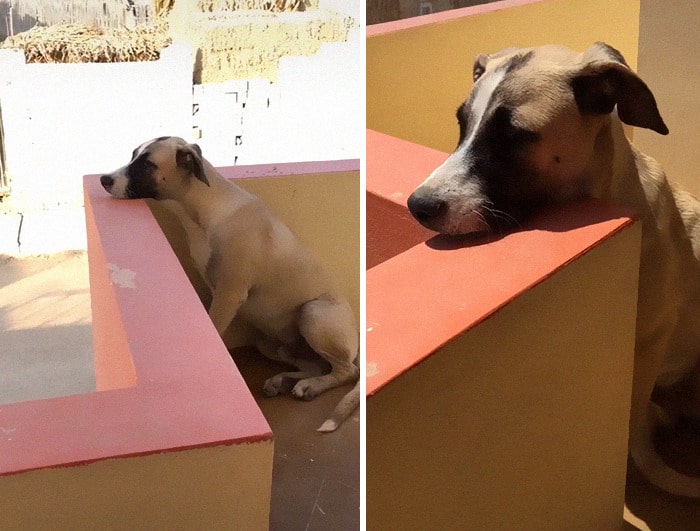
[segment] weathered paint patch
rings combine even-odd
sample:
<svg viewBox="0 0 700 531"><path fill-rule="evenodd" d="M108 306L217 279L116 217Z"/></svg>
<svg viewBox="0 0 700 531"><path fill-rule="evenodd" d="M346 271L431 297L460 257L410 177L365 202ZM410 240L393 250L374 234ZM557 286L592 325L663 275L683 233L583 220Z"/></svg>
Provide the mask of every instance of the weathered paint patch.
<svg viewBox="0 0 700 531"><path fill-rule="evenodd" d="M107 268L110 270L110 279L112 283L122 288L136 289L136 285L134 280L136 275L134 271L127 269L122 269L118 266L110 263Z"/></svg>
<svg viewBox="0 0 700 531"><path fill-rule="evenodd" d="M379 371L378 372L378 367L376 362L368 362L366 365L366 377L371 377L377 375Z"/></svg>

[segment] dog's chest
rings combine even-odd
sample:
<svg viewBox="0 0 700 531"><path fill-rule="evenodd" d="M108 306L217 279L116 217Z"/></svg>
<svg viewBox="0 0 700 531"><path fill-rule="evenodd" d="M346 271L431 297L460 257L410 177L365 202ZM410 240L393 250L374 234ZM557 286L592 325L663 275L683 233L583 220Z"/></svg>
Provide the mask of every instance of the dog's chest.
<svg viewBox="0 0 700 531"><path fill-rule="evenodd" d="M200 275L209 283L208 274L208 267L210 266L212 257L212 249L206 237L199 237L190 241L190 252L196 267Z"/></svg>
<svg viewBox="0 0 700 531"><path fill-rule="evenodd" d="M194 222L189 217L185 216L181 219L186 232L190 255L193 260L199 274L206 280L207 267L210 262L212 254L212 250L207 233L203 230L201 226Z"/></svg>

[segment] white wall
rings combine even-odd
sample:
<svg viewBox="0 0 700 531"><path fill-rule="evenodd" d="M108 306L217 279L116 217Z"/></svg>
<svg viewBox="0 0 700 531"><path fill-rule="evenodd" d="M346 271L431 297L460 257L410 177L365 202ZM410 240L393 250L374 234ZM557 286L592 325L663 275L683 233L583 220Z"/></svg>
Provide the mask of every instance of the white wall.
<svg viewBox="0 0 700 531"><path fill-rule="evenodd" d="M336 11L352 17L359 22L362 12L360 11L364 10L364 2L360 2L360 0L319 0L319 9L326 9Z"/></svg>
<svg viewBox="0 0 700 531"><path fill-rule="evenodd" d="M359 27L350 32L347 42L324 44L314 56L286 57L280 61L278 79L274 83L261 79L196 86L194 98L197 111L193 118L193 123L202 136L197 140L205 156L215 165L223 165L351 159L360 157L364 150L364 76L361 69L361 41Z"/></svg>
<svg viewBox="0 0 700 531"><path fill-rule="evenodd" d="M25 64L22 52L0 51L0 103L4 128L7 170L12 186L11 204L14 210L25 212L65 204L82 204L82 175L110 171L127 162L135 146L147 139L166 134L189 135L191 130L191 99L192 53L188 47L174 46L164 51L158 62L62 64Z"/></svg>

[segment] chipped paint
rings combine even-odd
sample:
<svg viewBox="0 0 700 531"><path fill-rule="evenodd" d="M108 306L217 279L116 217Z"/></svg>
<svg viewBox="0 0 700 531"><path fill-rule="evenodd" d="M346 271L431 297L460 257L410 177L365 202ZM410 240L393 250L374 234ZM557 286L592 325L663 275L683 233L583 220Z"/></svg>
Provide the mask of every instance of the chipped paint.
<svg viewBox="0 0 700 531"><path fill-rule="evenodd" d="M368 362L366 365L366 377L371 377L377 375L379 371L378 370L378 366L376 362Z"/></svg>
<svg viewBox="0 0 700 531"><path fill-rule="evenodd" d="M110 263L107 268L110 270L110 279L112 283L122 288L136 289L136 285L134 281L136 274L135 272L129 269L122 269L118 266Z"/></svg>

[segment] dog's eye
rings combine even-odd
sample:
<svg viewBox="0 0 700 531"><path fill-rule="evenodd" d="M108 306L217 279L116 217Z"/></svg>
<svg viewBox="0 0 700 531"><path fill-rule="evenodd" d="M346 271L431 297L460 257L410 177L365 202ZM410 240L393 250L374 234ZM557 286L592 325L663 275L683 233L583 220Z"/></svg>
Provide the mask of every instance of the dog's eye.
<svg viewBox="0 0 700 531"><path fill-rule="evenodd" d="M456 117L459 127L459 138L458 145L462 143L466 135L467 123L466 113L463 104L456 110Z"/></svg>
<svg viewBox="0 0 700 531"><path fill-rule="evenodd" d="M151 169L155 169L157 168L156 164L147 158L143 158L141 162L144 168Z"/></svg>
<svg viewBox="0 0 700 531"><path fill-rule="evenodd" d="M156 164L151 161L146 153L141 153L143 154L137 156L131 163L131 167L136 167L142 169L153 169L157 168Z"/></svg>

